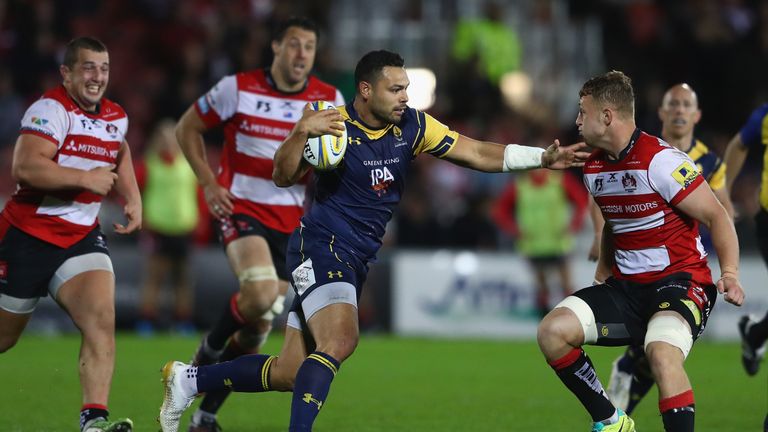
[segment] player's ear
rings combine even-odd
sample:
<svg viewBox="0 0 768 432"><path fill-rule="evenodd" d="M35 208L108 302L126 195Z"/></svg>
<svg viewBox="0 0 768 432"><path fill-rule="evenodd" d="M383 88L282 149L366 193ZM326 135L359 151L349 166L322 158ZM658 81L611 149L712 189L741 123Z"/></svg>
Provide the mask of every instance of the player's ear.
<svg viewBox="0 0 768 432"><path fill-rule="evenodd" d="M60 74L61 76L63 81L67 81L71 72L70 68L63 64L61 65L60 66Z"/></svg>
<svg viewBox="0 0 768 432"><path fill-rule="evenodd" d="M361 81L359 85L359 89L358 89L361 95L366 99L370 97L371 92L372 88L371 89L371 84L365 81Z"/></svg>
<svg viewBox="0 0 768 432"><path fill-rule="evenodd" d="M695 114L694 116L693 123L696 124L699 122L702 116L702 113L700 109L697 109Z"/></svg>
<svg viewBox="0 0 768 432"><path fill-rule="evenodd" d="M609 126L611 123L614 115L613 111L609 108L604 108L602 111L602 119L605 126Z"/></svg>

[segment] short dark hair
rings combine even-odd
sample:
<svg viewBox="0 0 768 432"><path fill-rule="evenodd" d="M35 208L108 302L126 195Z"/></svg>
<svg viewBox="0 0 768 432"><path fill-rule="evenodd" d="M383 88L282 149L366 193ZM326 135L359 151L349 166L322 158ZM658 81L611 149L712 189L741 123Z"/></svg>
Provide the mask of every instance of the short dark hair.
<svg viewBox="0 0 768 432"><path fill-rule="evenodd" d="M82 49L87 49L96 52L107 52L107 46L99 40L92 37L84 37L86 36L73 39L66 44L65 51L63 60L63 64L70 68L72 68L79 58L79 51Z"/></svg>
<svg viewBox="0 0 768 432"><path fill-rule="evenodd" d="M272 41L281 41L290 27L296 27L313 32L319 40L319 29L316 23L308 18L300 16L292 16L278 23L273 30Z"/></svg>
<svg viewBox="0 0 768 432"><path fill-rule="evenodd" d="M381 73L382 69L387 66L400 67L404 67L404 60L399 54L385 50L370 51L362 57L357 64L354 73L355 83L355 87L358 88L359 84L364 81L369 82L375 81Z"/></svg>
<svg viewBox="0 0 768 432"><path fill-rule="evenodd" d="M607 104L611 105L618 111L633 118L634 114L634 103L635 97L631 79L621 71L613 70L604 74L592 78L585 83L579 93L579 98L589 95L599 104Z"/></svg>

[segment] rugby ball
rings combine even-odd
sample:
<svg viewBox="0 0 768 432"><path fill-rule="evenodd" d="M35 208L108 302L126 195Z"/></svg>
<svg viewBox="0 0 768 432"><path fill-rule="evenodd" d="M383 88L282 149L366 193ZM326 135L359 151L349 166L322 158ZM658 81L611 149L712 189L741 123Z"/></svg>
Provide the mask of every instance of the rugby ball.
<svg viewBox="0 0 768 432"><path fill-rule="evenodd" d="M341 162L347 147L347 134L345 128L340 138L330 134L309 138L304 147L303 156L306 161L316 169L322 171L331 170L337 167ZM333 104L323 101L318 101L310 103L310 109L317 111L336 108Z"/></svg>

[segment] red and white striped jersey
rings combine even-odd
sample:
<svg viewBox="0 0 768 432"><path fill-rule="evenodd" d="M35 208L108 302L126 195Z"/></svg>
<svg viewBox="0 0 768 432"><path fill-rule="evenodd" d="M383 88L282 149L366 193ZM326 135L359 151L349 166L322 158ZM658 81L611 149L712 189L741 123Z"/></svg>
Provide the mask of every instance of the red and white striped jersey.
<svg viewBox="0 0 768 432"><path fill-rule="evenodd" d="M615 254L614 277L641 283L649 283L676 273L689 273L693 280L701 284L712 284L711 274L707 264L706 253L700 239L697 221L676 209L676 205L704 182L694 163L685 153L674 148L661 139L636 130L628 146L616 161L608 160L606 152L599 150L594 152L584 165L584 183L593 196L614 236Z"/></svg>
<svg viewBox="0 0 768 432"><path fill-rule="evenodd" d="M124 110L117 104L106 99L101 100L99 112L95 114L83 111L69 95L63 85L47 92L28 108L22 119L20 134L29 134L41 137L57 145L58 150L53 160L61 166L87 171L102 166L116 165L118 153L128 128L128 119ZM83 189L52 191L41 190L20 185L1 213L11 224L28 234L50 243L66 248L79 241L95 227L103 196Z"/></svg>
<svg viewBox="0 0 768 432"><path fill-rule="evenodd" d="M285 93L277 90L267 70L261 69L225 77L195 103L195 109L208 128L224 123L225 142L218 175L218 182L235 196L233 212L252 216L269 228L282 232L288 233L298 226L302 214L305 197L305 182L286 188L278 188L272 181L273 160L276 150L302 115L303 108L307 102L319 100L330 102L337 106L345 104L342 95L336 88L311 75L304 89L295 93Z"/></svg>

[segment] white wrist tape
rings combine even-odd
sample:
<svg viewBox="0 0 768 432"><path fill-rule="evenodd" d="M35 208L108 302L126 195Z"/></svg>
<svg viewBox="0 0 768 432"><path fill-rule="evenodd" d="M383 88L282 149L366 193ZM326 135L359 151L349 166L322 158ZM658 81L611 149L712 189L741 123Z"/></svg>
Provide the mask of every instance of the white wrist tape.
<svg viewBox="0 0 768 432"><path fill-rule="evenodd" d="M514 170L537 168L541 167L541 157L545 150L537 147L522 146L515 144L510 144L505 147L503 165L503 172Z"/></svg>

